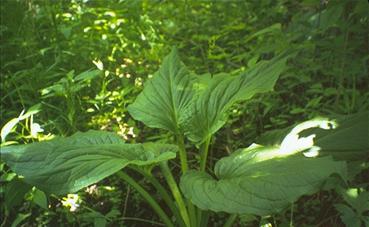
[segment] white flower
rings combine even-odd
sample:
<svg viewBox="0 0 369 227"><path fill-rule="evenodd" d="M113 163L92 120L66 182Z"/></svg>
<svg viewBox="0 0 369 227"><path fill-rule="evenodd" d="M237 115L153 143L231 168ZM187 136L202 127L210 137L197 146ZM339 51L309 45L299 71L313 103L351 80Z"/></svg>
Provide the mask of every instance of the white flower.
<svg viewBox="0 0 369 227"><path fill-rule="evenodd" d="M38 134L39 133L44 131L41 126L37 123L33 123L32 125L31 123L31 135L33 138L37 138Z"/></svg>
<svg viewBox="0 0 369 227"><path fill-rule="evenodd" d="M72 212L76 211L79 206L80 208L80 203L79 205L80 200L78 195L76 194L68 194L67 197L64 197L61 202L62 202L62 205L66 207L69 207L71 212Z"/></svg>

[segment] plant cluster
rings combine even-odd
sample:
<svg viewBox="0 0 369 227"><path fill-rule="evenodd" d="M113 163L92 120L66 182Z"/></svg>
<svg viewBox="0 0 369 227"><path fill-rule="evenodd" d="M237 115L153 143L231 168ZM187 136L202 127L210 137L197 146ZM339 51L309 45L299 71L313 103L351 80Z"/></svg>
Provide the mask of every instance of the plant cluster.
<svg viewBox="0 0 369 227"><path fill-rule="evenodd" d="M209 146L213 135L225 124L230 107L236 102L250 99L257 93L269 91L273 88L288 59L297 54L285 52L267 61L262 61L238 76L220 74L209 77L199 77L189 72L180 60L176 49L173 49L152 79L148 81L143 91L128 108L131 115L149 127L165 129L175 138L176 145L159 143L127 144L117 134L100 131L89 131L85 133L77 133L70 137L25 145L3 147L1 153L3 160L18 174L24 177L24 181L48 193L61 194L72 193L97 182L110 175L115 173L139 192L159 216L166 226L207 226L209 216L208 211L225 212L232 214L224 225L231 226L239 214L265 216L280 212L295 202L300 196L317 192L332 174L338 174L343 181L347 182L347 165L343 160L359 160L367 155L369 113L365 112L334 121L326 119L316 119L299 124L292 129L279 144L266 146L256 144L240 149L221 159L214 165L214 178L206 171ZM153 185L175 217L174 222L151 195L140 184L120 169L129 167L141 174ZM185 137L200 149L198 165L189 165L185 144ZM180 184L177 183L167 161L175 158L178 150L181 169ZM159 183L152 171L155 166L159 166L168 186L170 193ZM314 128L334 131L332 132L313 131L307 136L302 136L304 131ZM352 137L352 141L342 143L339 139ZM340 212L345 212L346 205L337 205ZM367 200L366 191L357 194ZM72 204L71 209L77 208Z"/></svg>
<svg viewBox="0 0 369 227"><path fill-rule="evenodd" d="M368 222L368 129L369 92L368 87L368 26L367 1L304 0L258 1L129 1L69 0L65 1L39 0L4 0L0 6L1 15L0 38L1 139L0 186L2 226L13 225L56 226L63 225L80 226L163 225L220 226L225 225L268 226L361 226ZM180 60L176 48L164 58L173 46L177 46L185 66ZM43 171L34 167L44 165Z"/></svg>

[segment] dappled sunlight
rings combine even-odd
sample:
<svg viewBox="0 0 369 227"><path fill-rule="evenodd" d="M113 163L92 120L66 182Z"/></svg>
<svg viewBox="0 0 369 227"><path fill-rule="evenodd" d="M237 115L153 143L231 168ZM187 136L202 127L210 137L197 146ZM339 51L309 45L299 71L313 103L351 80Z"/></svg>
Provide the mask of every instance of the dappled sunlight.
<svg viewBox="0 0 369 227"><path fill-rule="evenodd" d="M320 147L316 146L312 146L308 151L304 152L303 153L305 157L315 157L319 156L319 152L321 149Z"/></svg>
<svg viewBox="0 0 369 227"><path fill-rule="evenodd" d="M345 194L349 197L353 199L355 199L359 196L359 192L358 188L350 188L346 190Z"/></svg>
<svg viewBox="0 0 369 227"><path fill-rule="evenodd" d="M304 137L300 137L299 133L307 129L314 128L319 128L327 130L336 128L339 125L335 121L329 120L325 118L317 118L312 120L306 121L295 126L290 132L283 140L280 146L279 152L283 155L290 155L309 149L308 151L303 154L307 157L314 157L318 156L320 148L314 145L314 140L317 135L313 134Z"/></svg>
<svg viewBox="0 0 369 227"><path fill-rule="evenodd" d="M295 126L284 138L280 144L273 147L267 146L263 148L263 146L255 143L248 147L245 151L244 155L247 155L247 152L254 152L257 161L263 161L275 158L282 158L286 157L302 152L304 156L309 158L318 157L322 148L313 143L317 136L317 135L313 133L308 135L302 136L300 134L302 131L313 128L320 128L326 130L336 129L338 125L335 121L324 118L317 118L315 119L303 122ZM243 154L239 156L242 158Z"/></svg>
<svg viewBox="0 0 369 227"><path fill-rule="evenodd" d="M18 117L12 119L7 122L1 129L1 146L12 145L18 142L9 140L9 137L16 135L22 135L26 139L31 140L35 139L39 141L49 140L55 137L50 133L46 134L44 128L38 123L34 121L35 117L41 110L41 105L33 105L28 111L22 110Z"/></svg>

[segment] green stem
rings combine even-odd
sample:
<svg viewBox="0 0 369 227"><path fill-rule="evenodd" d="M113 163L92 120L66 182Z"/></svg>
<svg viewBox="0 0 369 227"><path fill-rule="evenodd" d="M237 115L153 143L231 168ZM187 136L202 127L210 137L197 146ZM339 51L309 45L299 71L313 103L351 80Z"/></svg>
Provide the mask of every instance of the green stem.
<svg viewBox="0 0 369 227"><path fill-rule="evenodd" d="M198 210L200 218L198 218L199 222L199 225L197 225L201 227L204 226L208 226L209 212L210 211L201 211L199 208Z"/></svg>
<svg viewBox="0 0 369 227"><path fill-rule="evenodd" d="M173 198L170 196L168 192L161 184L151 173L146 171L139 168L130 167L134 170L138 172L144 176L146 180L147 180L152 184L168 206L173 213L180 226L185 227L183 220L179 211L175 205L174 201L173 203Z"/></svg>
<svg viewBox="0 0 369 227"><path fill-rule="evenodd" d="M178 146L179 146L179 152L181 167L182 173L185 173L188 169L188 165L187 156L184 143L184 139L182 135L180 134L179 133L176 137Z"/></svg>
<svg viewBox="0 0 369 227"><path fill-rule="evenodd" d="M205 141L201 146L200 151L201 155L200 160L200 171L204 172L206 168L207 159L211 137L210 137L205 140Z"/></svg>
<svg viewBox="0 0 369 227"><path fill-rule="evenodd" d="M289 226L292 227L293 227L293 214L294 210L293 212L294 208L294 203L292 203L291 206L290 221L290 222Z"/></svg>
<svg viewBox="0 0 369 227"><path fill-rule="evenodd" d="M133 179L125 173L121 171L119 172L117 172L117 174L120 178L128 183L140 193L143 197L150 205L159 216L165 224L165 225L170 227L174 227L174 225L170 219L162 209L159 205L147 191Z"/></svg>
<svg viewBox="0 0 369 227"><path fill-rule="evenodd" d="M230 215L223 227L231 227L236 220L238 216L237 214L233 214L231 215Z"/></svg>
<svg viewBox="0 0 369 227"><path fill-rule="evenodd" d="M191 224L191 226L196 227L194 226L198 226L196 222L197 222L196 211L196 207L194 207L194 206L191 202L190 200L187 200L188 211L189 213Z"/></svg>
<svg viewBox="0 0 369 227"><path fill-rule="evenodd" d="M201 172L205 172L206 168L207 158L209 150L209 146L211 139L211 137L210 137L205 140L205 142L201 145L200 150L200 156L201 154L200 161L200 170ZM209 215L208 214L206 211L201 211L203 210L199 209L197 211L197 220L199 225L200 225L201 227L202 223L207 223ZM202 214L204 213L205 215Z"/></svg>
<svg viewBox="0 0 369 227"><path fill-rule="evenodd" d="M202 211L199 207L197 210L197 222L200 227L201 225L201 223L206 221L202 219L205 219L208 215L205 214L207 214L206 211ZM205 215L203 215L204 212Z"/></svg>
<svg viewBox="0 0 369 227"><path fill-rule="evenodd" d="M186 226L191 226L190 223L190 221L186 207L185 202L184 202L181 194L169 167L167 162L165 161L164 161L160 163L160 166L164 176L167 182L175 200L177 204L183 220Z"/></svg>
<svg viewBox="0 0 369 227"><path fill-rule="evenodd" d="M159 226L166 226L162 223L159 223L155 221L145 219L132 217L125 217L118 219L121 220L127 220L136 221L143 222L156 225Z"/></svg>
<svg viewBox="0 0 369 227"><path fill-rule="evenodd" d="M179 134L176 136L178 147L179 145L179 150L181 166L182 173L184 173L188 170L188 166L187 155L185 148L184 139L183 135ZM188 212L190 216L191 226L196 226L196 213L195 208L191 202L192 201L187 201Z"/></svg>

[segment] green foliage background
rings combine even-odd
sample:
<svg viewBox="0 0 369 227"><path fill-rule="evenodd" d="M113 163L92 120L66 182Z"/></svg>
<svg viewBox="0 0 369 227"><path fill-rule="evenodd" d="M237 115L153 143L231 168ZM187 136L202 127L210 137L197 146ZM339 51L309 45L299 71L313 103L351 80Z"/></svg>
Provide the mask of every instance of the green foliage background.
<svg viewBox="0 0 369 227"><path fill-rule="evenodd" d="M67 135L92 128L117 132L130 141L167 140L167 136L158 136L159 131L146 128L128 115L126 107L133 102L145 83L158 68L163 58L173 46L177 47L184 62L196 74L214 74L222 72L233 74L246 70L260 60L268 59L288 48L295 48L299 53L289 63L289 68L279 79L273 93L260 95L250 101L234 105L232 115L224 129L217 133L209 158L214 161L239 147L245 147L268 130L284 128L297 122L321 115L346 114L369 110L369 3L364 0L325 0L200 1L190 0L179 1L139 0L67 0L63 1L47 0L3 0L0 5L1 17L0 37L1 41L1 84L1 126L20 115L22 110L37 109L31 120L20 121L6 138L7 143L14 141L26 143L46 137L49 133L53 135ZM94 193L80 192L85 206L74 214L61 206L57 198L49 198L50 209L43 209L36 190L25 189L26 195L19 195L7 208L2 202L2 225L6 226L23 221L24 226L85 225L107 223L112 226L122 225L141 226L143 222L123 217L139 217L153 221L158 221L138 196L113 176L100 183ZM295 226L318 226L343 225L337 212L332 205L346 201L332 192L324 191L296 203ZM16 177L1 163L2 174L1 182L8 186L1 187L2 197L16 185ZM353 186L368 187L364 180L369 174L365 172L351 181ZM32 136L32 122L36 122L45 130L37 136ZM212 226L221 226L224 214L218 213L212 220ZM254 217L244 217L238 222L255 226ZM283 224L289 217L287 213L274 218Z"/></svg>

